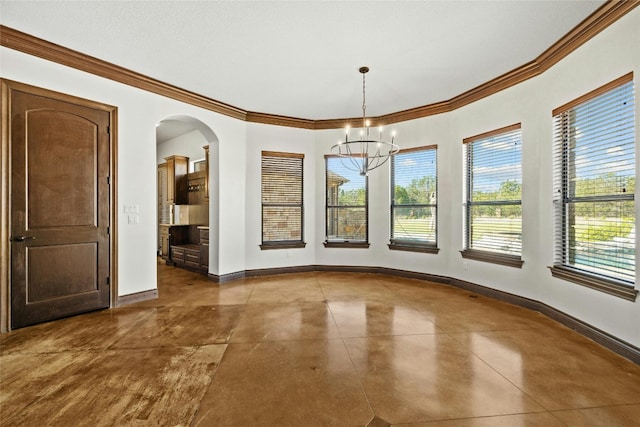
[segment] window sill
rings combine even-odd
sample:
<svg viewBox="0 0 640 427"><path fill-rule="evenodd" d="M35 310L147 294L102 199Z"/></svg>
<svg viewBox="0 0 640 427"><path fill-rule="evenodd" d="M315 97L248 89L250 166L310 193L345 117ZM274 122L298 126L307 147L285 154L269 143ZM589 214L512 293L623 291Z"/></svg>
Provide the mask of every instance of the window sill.
<svg viewBox="0 0 640 427"><path fill-rule="evenodd" d="M434 246L418 245L409 245L411 244L394 243L392 242L388 244L388 248L391 250L407 251L434 254L438 254L440 249Z"/></svg>
<svg viewBox="0 0 640 427"><path fill-rule="evenodd" d="M471 259L479 261L492 263L512 267L518 268L522 268L524 262L520 256L517 256L490 252L467 249L460 252L463 258Z"/></svg>
<svg viewBox="0 0 640 427"><path fill-rule="evenodd" d="M300 248L304 248L306 246L306 242L283 242L281 243L264 243L260 245L261 250L284 249Z"/></svg>
<svg viewBox="0 0 640 427"><path fill-rule="evenodd" d="M326 241L322 244L324 244L325 248L357 248L364 249L369 248L370 244L367 242L352 242L346 241L342 242L338 241Z"/></svg>
<svg viewBox="0 0 640 427"><path fill-rule="evenodd" d="M574 269L562 266L553 266L549 268L553 277L568 281L597 290L615 296L634 302L639 291L631 287L614 280L591 274Z"/></svg>

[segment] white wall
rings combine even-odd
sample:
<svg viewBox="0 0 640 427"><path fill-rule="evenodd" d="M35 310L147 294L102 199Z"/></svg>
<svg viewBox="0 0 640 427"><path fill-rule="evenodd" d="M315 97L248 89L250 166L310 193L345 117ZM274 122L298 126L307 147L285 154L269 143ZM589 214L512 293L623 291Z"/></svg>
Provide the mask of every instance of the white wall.
<svg viewBox="0 0 640 427"><path fill-rule="evenodd" d="M324 249L319 240L316 244L318 264L339 265L371 265L443 275L469 281L542 302L635 345L640 347L640 301L635 303L552 277L548 268L553 262L552 154L553 132L551 110L633 70L636 89L636 99L640 99L640 9L636 9L540 76L449 113L393 125L398 131L397 142L404 148L438 143L438 244L440 251L438 255L392 251L385 248L389 238L389 168L372 172L370 182L370 249ZM523 146L522 159L523 181L523 268L519 269L462 258L459 251L463 249L463 162L462 139L515 123L522 123ZM317 199L321 201L324 194L322 154L328 153L331 145L339 138L338 131L317 132L316 187ZM317 205L316 216L323 219L316 224L317 235L324 233L323 206ZM640 108L636 106L636 141L640 141ZM468 263L468 270L463 270L463 262Z"/></svg>
<svg viewBox="0 0 640 427"><path fill-rule="evenodd" d="M157 164L161 164L165 162L165 158L174 155L184 156L189 158L189 171L193 172L193 162L205 159L205 151L203 147L210 144L199 130L195 129L187 133L158 144L157 145Z"/></svg>
<svg viewBox="0 0 640 427"><path fill-rule="evenodd" d="M118 107L118 158L117 183L119 219L118 224L118 294L125 295L152 289L157 287L155 248L156 220L156 145L155 124L166 117L185 115L196 118L215 130L220 142L214 151L219 154L219 203L227 209L219 213L212 213L212 227L217 225L220 230L221 248L219 258L211 260L215 274L244 270L244 200L236 195L244 193L244 163L245 123L231 118L82 72L2 47L0 48L1 77L113 105ZM138 205L140 212L140 224L127 224L121 208L125 205Z"/></svg>
<svg viewBox="0 0 640 427"><path fill-rule="evenodd" d="M212 201L210 225L219 229L218 235L211 238L219 245L218 255L212 254L210 272L221 275L252 269L316 264L333 265L379 266L455 277L543 302L636 346L640 346L640 302L634 303L551 277L548 268L552 261L553 233L551 196L552 162L552 109L630 71L634 72L637 100L640 87L640 8L637 8L540 76L450 113L392 125L398 132L397 140L403 148L438 144L439 199L438 232L439 255L389 251L387 247L389 232L389 165L370 174L370 249L324 249L324 156L341 135L339 130L313 131L246 123L0 47L3 77L114 105L119 108L118 151L118 205L140 205L140 224L119 223L119 294L123 295L156 288L155 247L155 198L156 172L155 123L169 116L186 115L197 118L213 130L220 141L210 151L218 164L212 171ZM523 269L518 269L470 260L466 271L459 252L462 248L462 139L517 122L522 123L523 143ZM262 150L301 152L305 154L305 248L285 251L260 251L260 154ZM636 132L640 141L640 126L636 118Z"/></svg>
<svg viewBox="0 0 640 427"><path fill-rule="evenodd" d="M319 173L316 168L314 145L314 131L258 124L247 124L247 145L246 160L247 184L245 196L246 200L246 269L257 269L275 267L283 267L315 264L315 243L322 238L316 235L315 223L317 218L324 218L324 215L318 217L315 208L323 199L318 199L314 187L314 183ZM307 244L305 248L300 248L280 250L260 250L262 230L261 205L261 151L272 151L304 154L303 169L304 211L304 240Z"/></svg>

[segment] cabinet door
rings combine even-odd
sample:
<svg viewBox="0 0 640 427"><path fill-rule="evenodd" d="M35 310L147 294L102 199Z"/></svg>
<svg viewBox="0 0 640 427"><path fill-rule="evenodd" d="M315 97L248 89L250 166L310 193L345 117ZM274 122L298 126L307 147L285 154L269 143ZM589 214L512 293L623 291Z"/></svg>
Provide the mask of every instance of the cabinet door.
<svg viewBox="0 0 640 427"><path fill-rule="evenodd" d="M166 201L170 204L175 203L175 192L176 188L175 183L175 157L169 157L165 159L166 161L166 175L167 179L166 186Z"/></svg>
<svg viewBox="0 0 640 427"><path fill-rule="evenodd" d="M187 184L188 174L188 157L173 155L175 156L166 157L167 179L167 202L171 204L188 204L188 198Z"/></svg>
<svg viewBox="0 0 640 427"><path fill-rule="evenodd" d="M164 259L168 259L169 251L169 238L168 234L164 234L166 235L162 235L161 246L161 255Z"/></svg>
<svg viewBox="0 0 640 427"><path fill-rule="evenodd" d="M176 246L171 246L171 261L175 263L184 264L185 260L185 252L183 248Z"/></svg>
<svg viewBox="0 0 640 427"><path fill-rule="evenodd" d="M208 145L203 147L205 151L205 172L204 193L204 202L207 203L209 202L209 180L210 182L209 173L209 147Z"/></svg>
<svg viewBox="0 0 640 427"><path fill-rule="evenodd" d="M184 257L184 261L186 265L198 268L200 267L200 262L201 254L199 248L197 249L189 249L185 250Z"/></svg>
<svg viewBox="0 0 640 427"><path fill-rule="evenodd" d="M200 247L200 265L208 271L209 259L209 245L207 244L201 244Z"/></svg>

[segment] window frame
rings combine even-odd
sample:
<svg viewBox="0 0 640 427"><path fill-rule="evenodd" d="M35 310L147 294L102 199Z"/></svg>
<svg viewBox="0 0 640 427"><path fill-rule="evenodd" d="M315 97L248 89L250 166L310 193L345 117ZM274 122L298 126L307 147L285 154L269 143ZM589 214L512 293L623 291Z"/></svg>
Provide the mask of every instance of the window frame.
<svg viewBox="0 0 640 427"><path fill-rule="evenodd" d="M553 141L556 158L554 169L554 191L558 196L554 198L555 211L554 226L554 263L549 268L553 277L574 283L634 302L639 291L635 287L636 271L634 267L634 281L632 282L603 274L584 270L574 265L570 265L566 260L570 239L564 238L568 233L569 224L574 216L570 216L569 212L571 205L576 206L580 203L590 202L633 201L634 225L637 224L635 198L635 193L628 193L624 195L610 193L604 196L576 197L569 197L569 180L567 171L574 166L570 162L568 141L576 132L569 135L555 133ZM558 127L567 128L568 116L578 107L582 107L601 96L609 93L629 83L633 83L633 71L625 75L591 91L553 110L554 129ZM614 141L602 149L607 151L614 147L620 147ZM635 115L638 113L633 102L634 128L636 124ZM637 142L634 138L634 160ZM634 162L634 179L636 175L636 167ZM630 92L635 95L634 88Z"/></svg>
<svg viewBox="0 0 640 427"><path fill-rule="evenodd" d="M304 154L296 153L268 151L261 151L261 242L260 246L261 250L304 248L306 245L304 238ZM265 157L269 157L283 159L294 159L300 162L299 176L300 184L300 203L274 202L265 203L264 194L265 165L264 163ZM265 240L265 207L300 207L300 239L292 240Z"/></svg>
<svg viewBox="0 0 640 427"><path fill-rule="evenodd" d="M336 155L324 155L325 163L325 240L322 245L327 248L367 248L370 246L369 239L369 182L368 175L364 175L365 187L365 205L349 205L329 204L329 191L330 187L329 182L329 160L336 159L342 162L342 159ZM366 225L365 240L359 240L329 239L329 232L330 210L341 208L361 208L364 210L365 224Z"/></svg>
<svg viewBox="0 0 640 427"><path fill-rule="evenodd" d="M391 157L390 172L390 241L387 247L391 250L397 250L436 254L440 251L437 244L438 238L438 205L437 201L438 175L437 144L403 149ZM409 153L422 151L426 152L433 151L435 159L435 188L436 196L435 203L421 204L397 204L395 198L395 192L396 172L398 168L396 164L396 156ZM418 209L425 208L433 208L435 213L434 218L434 229L435 238L433 241L429 240L416 240L397 238L394 237L394 208L414 208Z"/></svg>
<svg viewBox="0 0 640 427"><path fill-rule="evenodd" d="M509 254L487 250L476 249L470 246L472 234L471 211L474 206L522 206L522 193L519 200L495 200L482 202L472 200L473 194L473 165L471 160L473 144L482 142L490 138L518 130L520 131L520 141L522 146L522 135L521 131L522 127L521 123L517 123L463 139L464 150L465 196L463 221L464 219L464 249L460 251L463 258L498 264L511 267L521 268L524 262L522 258L522 247L519 255ZM521 242L522 240L522 214L520 218ZM522 165L522 149L520 149L520 165ZM520 179L522 182L522 173Z"/></svg>

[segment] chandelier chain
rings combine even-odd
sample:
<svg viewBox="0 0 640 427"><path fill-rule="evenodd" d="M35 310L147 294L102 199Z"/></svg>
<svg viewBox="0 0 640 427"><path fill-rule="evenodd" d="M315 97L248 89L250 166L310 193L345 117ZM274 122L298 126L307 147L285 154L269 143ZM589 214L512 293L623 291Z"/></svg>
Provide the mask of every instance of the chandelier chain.
<svg viewBox="0 0 640 427"><path fill-rule="evenodd" d="M366 72L362 72L363 83L362 88L363 86L363 101L362 105L363 117L363 127L366 127L366 93L365 86Z"/></svg>

